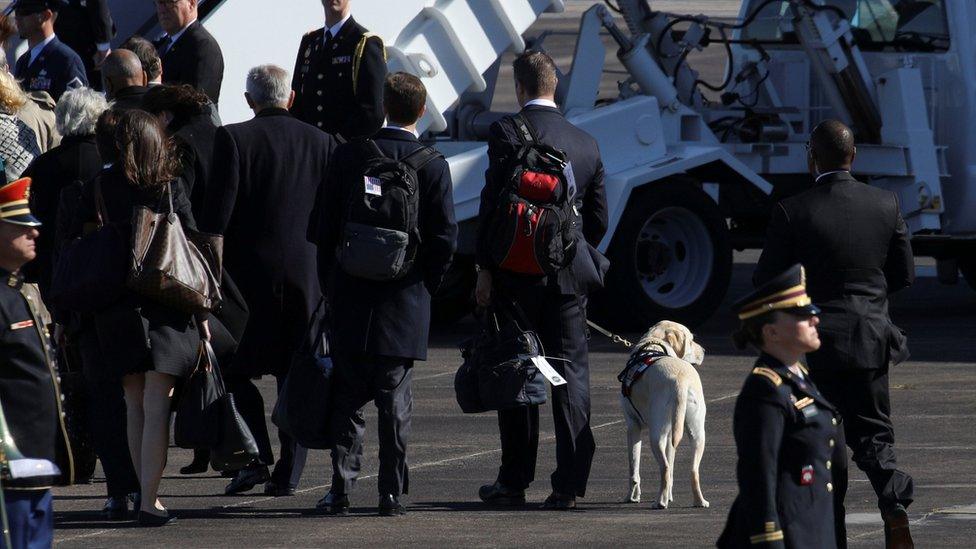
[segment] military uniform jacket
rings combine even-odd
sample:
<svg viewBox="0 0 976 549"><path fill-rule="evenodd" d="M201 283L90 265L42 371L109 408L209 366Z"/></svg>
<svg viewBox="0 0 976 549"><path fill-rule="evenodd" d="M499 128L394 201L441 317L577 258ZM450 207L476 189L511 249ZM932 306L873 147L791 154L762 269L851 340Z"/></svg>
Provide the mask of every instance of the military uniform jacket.
<svg viewBox="0 0 976 549"><path fill-rule="evenodd" d="M306 34L301 41L293 77L292 87L296 95L291 111L295 117L332 134L340 134L345 140L372 135L382 126L385 116L382 102L383 86L387 73L385 50L382 40L378 36L367 35L367 31L350 17L343 25L327 47L324 43L325 29L321 28Z"/></svg>
<svg viewBox="0 0 976 549"><path fill-rule="evenodd" d="M888 294L909 286L914 281L914 261L907 228L894 193L861 183L845 171L822 176L812 189L782 201L774 207L768 230L766 243L754 275L754 284L759 285L796 263L803 263L807 274L807 292L822 312L818 329L822 343L821 348L807 357L812 370L863 369L883 368L906 360L909 355L905 336L891 321L888 311Z"/></svg>
<svg viewBox="0 0 976 549"><path fill-rule="evenodd" d="M9 429L16 445L25 458L48 460L58 465L62 474L61 478L37 477L14 480L3 479L3 489L46 489L55 484L71 484L74 475L73 461L61 406L61 395L46 326L38 311L39 294L35 287L23 286L21 276L0 269L3 284L0 288L0 400Z"/></svg>
<svg viewBox="0 0 976 549"><path fill-rule="evenodd" d="M15 68L14 76L21 81L25 91L47 91L57 102L66 90L89 86L84 65L80 56L56 37L45 46L32 64L29 50L18 58Z"/></svg>
<svg viewBox="0 0 976 549"><path fill-rule="evenodd" d="M833 461L846 459L845 450L836 444L837 411L819 392L808 378L801 379L773 357L763 354L746 380L736 403L733 425L738 457L737 474L739 493L731 509L725 529L716 545L722 548L745 547L774 547L822 549L836 546L834 526L832 473Z"/></svg>

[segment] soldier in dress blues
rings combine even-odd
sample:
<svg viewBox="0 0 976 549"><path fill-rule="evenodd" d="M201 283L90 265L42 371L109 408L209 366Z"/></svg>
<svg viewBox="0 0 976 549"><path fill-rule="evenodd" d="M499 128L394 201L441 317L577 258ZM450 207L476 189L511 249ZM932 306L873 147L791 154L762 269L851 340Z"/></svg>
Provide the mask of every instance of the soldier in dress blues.
<svg viewBox="0 0 976 549"><path fill-rule="evenodd" d="M736 401L733 426L738 457L737 474L739 492L730 512L727 524L717 544L720 548L764 547L821 549L846 546L846 533L835 530L833 507L833 468L845 465L846 455L837 427L838 415L834 406L824 398L811 381L800 359L820 346L817 328L819 311L807 296L803 266L796 265L734 304L742 325L733 337L739 349L751 345L761 352Z"/></svg>
<svg viewBox="0 0 976 549"><path fill-rule="evenodd" d="M307 33L301 41L293 77L292 87L296 95L291 111L294 116L331 134L338 134L345 140L373 135L384 123L383 98L383 86L387 73L385 49L381 38L370 33L353 19L350 13L350 0L322 0L325 11L325 27Z"/></svg>
<svg viewBox="0 0 976 549"><path fill-rule="evenodd" d="M19 0L15 5L15 17L20 36L28 41L29 49L16 62L14 74L21 81L25 91L43 91L49 93L56 102L66 90L89 86L84 64L78 54L58 39L54 31L54 24L59 10L63 4L63 0Z"/></svg>

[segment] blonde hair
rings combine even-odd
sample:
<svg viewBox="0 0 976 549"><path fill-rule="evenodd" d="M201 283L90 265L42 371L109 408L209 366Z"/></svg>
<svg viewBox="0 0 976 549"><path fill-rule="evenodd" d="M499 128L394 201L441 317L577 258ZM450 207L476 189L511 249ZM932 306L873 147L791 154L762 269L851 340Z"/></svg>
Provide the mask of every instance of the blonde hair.
<svg viewBox="0 0 976 549"><path fill-rule="evenodd" d="M19 84L9 72L0 70L0 110L8 114L14 114L30 100L27 95L22 89Z"/></svg>

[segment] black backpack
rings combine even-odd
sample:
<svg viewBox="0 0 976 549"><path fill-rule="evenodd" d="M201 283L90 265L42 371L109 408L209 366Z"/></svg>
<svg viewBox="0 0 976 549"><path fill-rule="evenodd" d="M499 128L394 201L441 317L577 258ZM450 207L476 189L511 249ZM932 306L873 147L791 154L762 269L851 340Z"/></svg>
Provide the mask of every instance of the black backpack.
<svg viewBox="0 0 976 549"><path fill-rule="evenodd" d="M368 280L385 281L396 280L406 275L412 268L420 241L418 226L420 189L417 173L428 163L441 155L437 150L423 146L398 161L387 157L371 139L362 142L367 157L360 180L352 181L343 219L344 223L337 256L339 265L347 274Z"/></svg>
<svg viewBox="0 0 976 549"><path fill-rule="evenodd" d="M495 266L502 270L525 275L548 275L568 266L575 256L577 242L574 213L575 184L567 174L571 168L564 152L539 142L534 130L526 118L519 114L512 118L522 143L509 165L506 183L500 192L490 225L492 232L491 258Z"/></svg>

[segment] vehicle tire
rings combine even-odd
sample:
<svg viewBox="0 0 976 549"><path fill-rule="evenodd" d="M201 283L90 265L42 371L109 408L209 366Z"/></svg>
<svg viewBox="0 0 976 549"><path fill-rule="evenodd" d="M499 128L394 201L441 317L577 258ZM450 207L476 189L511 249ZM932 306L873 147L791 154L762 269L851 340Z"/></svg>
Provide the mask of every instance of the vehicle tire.
<svg viewBox="0 0 976 549"><path fill-rule="evenodd" d="M439 325L446 325L458 322L474 310L473 293L477 279L473 256L465 255L455 255L451 265L443 279L441 285L436 294L432 297L431 310L433 323Z"/></svg>
<svg viewBox="0 0 976 549"><path fill-rule="evenodd" d="M666 319L694 326L707 320L721 304L728 288L732 266L732 251L725 217L716 203L691 180L670 180L651 183L633 192L613 238L609 253L611 267L608 273L602 317L613 325L636 330L645 330L654 323Z"/></svg>

